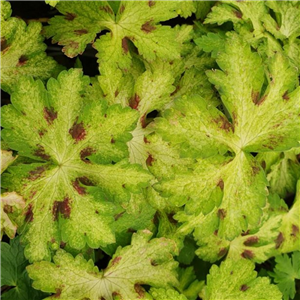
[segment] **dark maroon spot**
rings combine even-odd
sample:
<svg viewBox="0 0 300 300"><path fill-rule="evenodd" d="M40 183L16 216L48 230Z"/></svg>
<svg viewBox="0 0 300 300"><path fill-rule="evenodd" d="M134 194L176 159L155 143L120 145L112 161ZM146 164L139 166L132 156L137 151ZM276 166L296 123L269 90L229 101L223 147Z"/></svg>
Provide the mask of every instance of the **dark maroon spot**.
<svg viewBox="0 0 300 300"><path fill-rule="evenodd" d="M143 139L144 143L149 144L150 144L149 140L145 137Z"/></svg>
<svg viewBox="0 0 300 300"><path fill-rule="evenodd" d="M224 186L224 181L221 179L220 179L217 185L223 192Z"/></svg>
<svg viewBox="0 0 300 300"><path fill-rule="evenodd" d="M104 114L104 118L107 118L107 114Z"/></svg>
<svg viewBox="0 0 300 300"><path fill-rule="evenodd" d="M240 288L240 290L244 292L245 291L250 288L245 284L243 284Z"/></svg>
<svg viewBox="0 0 300 300"><path fill-rule="evenodd" d="M74 32L75 34L80 36L84 34L87 34L89 32L85 29L77 29L79 30L74 30Z"/></svg>
<svg viewBox="0 0 300 300"><path fill-rule="evenodd" d="M251 246L257 243L258 243L259 239L257 236L252 236L248 238L244 243L245 246Z"/></svg>
<svg viewBox="0 0 300 300"><path fill-rule="evenodd" d="M69 132L70 133L72 137L76 142L77 143L85 138L86 134L86 132L85 130L82 122L78 123L77 124L77 120L76 120L70 129Z"/></svg>
<svg viewBox="0 0 300 300"><path fill-rule="evenodd" d="M38 144L35 146L39 149L35 149L35 150L33 154L38 157L42 158L44 160L49 160L50 158L50 156L49 155L45 153L45 150L43 146L39 144Z"/></svg>
<svg viewBox="0 0 300 300"><path fill-rule="evenodd" d="M105 299L102 295L100 299L101 300L106 300L106 297ZM114 293L115 293L115 292L114 291Z"/></svg>
<svg viewBox="0 0 300 300"><path fill-rule="evenodd" d="M43 114L44 112L44 117L47 122L49 125L53 124L53 122L57 117L57 112L55 112L53 107L47 108L49 107L44 107Z"/></svg>
<svg viewBox="0 0 300 300"><path fill-rule="evenodd" d="M150 262L152 266L157 266L158 264L155 260L151 259Z"/></svg>
<svg viewBox="0 0 300 300"><path fill-rule="evenodd" d="M33 198L37 192L38 191L31 190L30 193L30 197L29 195L30 199L34 199Z"/></svg>
<svg viewBox="0 0 300 300"><path fill-rule="evenodd" d="M280 247L284 240L284 237L282 232L280 232L277 237L275 241L275 249L278 249Z"/></svg>
<svg viewBox="0 0 300 300"><path fill-rule="evenodd" d="M129 100L129 105L132 109L136 109L137 110L140 100L141 101L140 97L136 94Z"/></svg>
<svg viewBox="0 0 300 300"><path fill-rule="evenodd" d="M242 234L240 235L245 236L249 234L249 230L247 230L247 231L242 233Z"/></svg>
<svg viewBox="0 0 300 300"><path fill-rule="evenodd" d="M124 211L114 216L115 221L116 221L126 212Z"/></svg>
<svg viewBox="0 0 300 300"><path fill-rule="evenodd" d="M70 217L71 208L70 205L70 199L67 197L65 197L63 202L60 202L60 212L65 219Z"/></svg>
<svg viewBox="0 0 300 300"><path fill-rule="evenodd" d="M119 11L120 15L121 14L124 12L125 8L125 6L123 5L121 5Z"/></svg>
<svg viewBox="0 0 300 300"><path fill-rule="evenodd" d="M148 0L148 6L151 7L155 5L155 1L150 0L149 2Z"/></svg>
<svg viewBox="0 0 300 300"><path fill-rule="evenodd" d="M227 254L228 250L227 248L221 248L219 252L218 253L218 257L222 257Z"/></svg>
<svg viewBox="0 0 300 300"><path fill-rule="evenodd" d="M148 166L152 166L152 164L154 160L154 159L150 153L148 157L146 160L146 165Z"/></svg>
<svg viewBox="0 0 300 300"><path fill-rule="evenodd" d="M252 171L254 176L255 175L259 174L260 170L261 169L257 166L252 166Z"/></svg>
<svg viewBox="0 0 300 300"><path fill-rule="evenodd" d="M33 221L33 217L32 204L29 204L29 205L25 213L25 221L27 222L31 222Z"/></svg>
<svg viewBox="0 0 300 300"><path fill-rule="evenodd" d="M115 95L116 98L119 94L119 92L120 91L116 90L114 95Z"/></svg>
<svg viewBox="0 0 300 300"><path fill-rule="evenodd" d="M60 248L63 248L61 249L65 248L66 244L65 242L61 241L60 244Z"/></svg>
<svg viewBox="0 0 300 300"><path fill-rule="evenodd" d="M286 92L282 95L282 97L284 100L289 100L290 98L288 95L288 91L284 91Z"/></svg>
<svg viewBox="0 0 300 300"><path fill-rule="evenodd" d="M244 251L241 255L243 258L248 259L252 259L254 257L254 253L252 251L248 250L244 250Z"/></svg>
<svg viewBox="0 0 300 300"><path fill-rule="evenodd" d="M106 12L106 13L113 14L113 11L109 5L104 5L106 6L100 6L100 8L99 9Z"/></svg>
<svg viewBox="0 0 300 300"><path fill-rule="evenodd" d="M67 12L64 19L70 21L74 20L77 15L76 14Z"/></svg>
<svg viewBox="0 0 300 300"><path fill-rule="evenodd" d="M3 210L4 212L8 214L13 212L13 207L9 205L4 205Z"/></svg>
<svg viewBox="0 0 300 300"><path fill-rule="evenodd" d="M295 237L299 234L299 227L296 225L292 224L292 231L291 235Z"/></svg>
<svg viewBox="0 0 300 300"><path fill-rule="evenodd" d="M48 131L44 129L41 130L39 130L38 133L40 137L44 136L44 134Z"/></svg>
<svg viewBox="0 0 300 300"><path fill-rule="evenodd" d="M214 233L215 236L219 235L218 234L218 230L215 230Z"/></svg>
<svg viewBox="0 0 300 300"><path fill-rule="evenodd" d="M45 172L46 168L45 166L38 166L38 167L34 169L29 172L29 179L32 180L36 180L36 179L41 177L44 172Z"/></svg>
<svg viewBox="0 0 300 300"><path fill-rule="evenodd" d="M83 177L78 177L78 180L83 184L87 186L93 186L94 184L90 179L85 176L81 176Z"/></svg>
<svg viewBox="0 0 300 300"><path fill-rule="evenodd" d="M121 294L117 292L113 292L112 295L115 299L115 297L120 297L117 299L122 299L121 296ZM101 298L101 300L102 300L102 299ZM104 300L105 300L105 299L104 298Z"/></svg>
<svg viewBox="0 0 300 300"><path fill-rule="evenodd" d="M237 18L241 19L243 15L242 12L238 11L235 11L234 13Z"/></svg>
<svg viewBox="0 0 300 300"><path fill-rule="evenodd" d="M1 50L2 52L8 48L9 46L6 39L5 38L1 38Z"/></svg>
<svg viewBox="0 0 300 300"><path fill-rule="evenodd" d="M94 152L95 154L95 150L90 147L86 147L88 148L83 148L85 149L81 150L80 155L81 160L85 162L86 163L90 163L89 159L87 157L93 154Z"/></svg>
<svg viewBox="0 0 300 300"><path fill-rule="evenodd" d="M25 55L21 55L18 61L17 66L21 66L25 65L28 60L28 59Z"/></svg>
<svg viewBox="0 0 300 300"><path fill-rule="evenodd" d="M112 266L113 266L119 262L122 258L123 257L119 256L115 258L112 260Z"/></svg>
<svg viewBox="0 0 300 300"><path fill-rule="evenodd" d="M257 105L257 104L259 100L259 94L261 94L257 91L253 91L253 89L251 95L253 103Z"/></svg>
<svg viewBox="0 0 300 300"><path fill-rule="evenodd" d="M115 143L115 141L112 137L110 143L113 144Z"/></svg>
<svg viewBox="0 0 300 300"><path fill-rule="evenodd" d="M146 112L140 119L140 121L142 128L146 128L147 124L146 123Z"/></svg>
<svg viewBox="0 0 300 300"><path fill-rule="evenodd" d="M155 26L150 23L153 21L148 21L141 26L141 30L148 34L149 33L155 30L156 28Z"/></svg>
<svg viewBox="0 0 300 300"><path fill-rule="evenodd" d="M232 271L231 270L230 275L233 275L234 272Z"/></svg>
<svg viewBox="0 0 300 300"><path fill-rule="evenodd" d="M222 220L226 217L226 210L224 209L219 209L217 213L218 217Z"/></svg>
<svg viewBox="0 0 300 300"><path fill-rule="evenodd" d="M54 221L58 219L59 205L60 202L59 201L55 201L53 205L52 210L53 219Z"/></svg>
<svg viewBox="0 0 300 300"><path fill-rule="evenodd" d="M274 147L270 145L263 144L262 146L271 150L274 150Z"/></svg>
<svg viewBox="0 0 300 300"><path fill-rule="evenodd" d="M138 299L140 299L144 298L145 294L144 290L143 289L139 284L135 284L134 287L134 288L136 292L139 296Z"/></svg>
<svg viewBox="0 0 300 300"><path fill-rule="evenodd" d="M60 296L62 291L59 287L58 289L57 287L56 292L52 297L55 298L60 298Z"/></svg>
<svg viewBox="0 0 300 300"><path fill-rule="evenodd" d="M78 194L82 195L86 194L86 190L85 187L80 186L80 182L79 178L76 178L74 182L72 183L73 187L78 193Z"/></svg>
<svg viewBox="0 0 300 300"><path fill-rule="evenodd" d="M262 168L265 170L266 168L266 163L267 162L263 161L261 163Z"/></svg>
<svg viewBox="0 0 300 300"><path fill-rule="evenodd" d="M128 41L128 40L125 36L122 40L122 48L125 54L127 54L129 50Z"/></svg>
<svg viewBox="0 0 300 300"><path fill-rule="evenodd" d="M97 210L94 212L97 214L99 214L99 211Z"/></svg>
<svg viewBox="0 0 300 300"><path fill-rule="evenodd" d="M229 122L225 116L219 116L217 119L213 120L215 123L219 125L219 127L227 132L230 132L228 131L232 130L232 132L234 132L234 128L232 124Z"/></svg>
<svg viewBox="0 0 300 300"><path fill-rule="evenodd" d="M170 223L176 225L178 223L177 220L176 220L173 218L175 214L176 213L170 213L168 214L167 215L168 219Z"/></svg>

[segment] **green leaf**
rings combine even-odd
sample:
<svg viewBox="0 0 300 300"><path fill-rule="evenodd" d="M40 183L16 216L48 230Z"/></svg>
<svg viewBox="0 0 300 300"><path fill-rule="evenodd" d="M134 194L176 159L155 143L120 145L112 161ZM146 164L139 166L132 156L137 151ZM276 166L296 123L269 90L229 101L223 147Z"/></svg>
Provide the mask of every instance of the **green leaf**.
<svg viewBox="0 0 300 300"><path fill-rule="evenodd" d="M295 284L296 286L295 280L300 279L300 251L292 252L291 258L286 254L278 256L275 259L276 264L275 267L274 272L268 274L274 277L275 282L277 283L280 290L283 294L283 299L286 300L290 299L294 299L296 292Z"/></svg>
<svg viewBox="0 0 300 300"><path fill-rule="evenodd" d="M21 76L25 75L44 80L49 78L57 73L61 69L54 60L46 55L45 51L47 46L43 42L43 38L41 34L42 25L38 22L32 22L27 26L25 22L20 18L10 17L11 12L9 2L1 1L1 82L1 88L5 91L9 93L13 91L16 84Z"/></svg>
<svg viewBox="0 0 300 300"><path fill-rule="evenodd" d="M17 156L13 156L13 152L12 151L2 150L1 148L1 175L8 167L8 166L12 164L17 158Z"/></svg>
<svg viewBox="0 0 300 300"><path fill-rule="evenodd" d="M138 114L130 108L122 108L118 105L108 106L104 100L90 100L85 92L89 82L87 77L83 77L80 69L74 69L67 72L62 72L57 79L48 80L47 91L40 81L23 78L16 88L16 92L12 96L12 105L5 106L2 111L3 138L11 148L18 151L20 156L30 157L38 161L30 164L22 164L10 168L10 173L3 177L3 186L20 193L26 201L24 233L22 237L27 246L24 252L30 261L50 259L50 247L58 248L60 241L69 242L72 248L81 249L87 244L94 249L115 242L114 234L110 225L113 221L115 205L111 203L126 203L130 198L131 193L139 193L148 183L152 177L138 165L130 165L126 160L128 153L126 144L131 138L130 131L134 128ZM98 190L97 200L90 194L96 186Z"/></svg>
<svg viewBox="0 0 300 300"><path fill-rule="evenodd" d="M225 37L223 34L217 33L209 33L206 35L202 36L199 38L195 39L195 43L205 52L211 52L211 56L214 58L217 58L218 54L224 51L224 46Z"/></svg>
<svg viewBox="0 0 300 300"><path fill-rule="evenodd" d="M113 297L119 297L125 299L137 299L145 297L146 293L144 289L141 285L146 284L158 288L169 288L177 284L175 273L175 269L177 265L172 256L176 253L176 247L174 241L163 238L150 240L152 233L145 230L133 235L132 241L131 245L123 248L118 248L112 259L109 263L106 269L99 271L92 261L86 261L80 254L75 258L62 250L59 250L54 257L54 263L44 261L35 263L27 267L30 277L34 280L33 284L34 288L52 293L56 293L55 298L72 300L86 298L94 300L103 298L107 300L113 300Z"/></svg>
<svg viewBox="0 0 300 300"><path fill-rule="evenodd" d="M180 294L180 293L172 289L155 288L151 288L149 293L150 293L153 298L153 299L160 300L170 300L168 299L177 300L186 300L189 298L186 298L184 294Z"/></svg>
<svg viewBox="0 0 300 300"><path fill-rule="evenodd" d="M5 292L1 292L1 299L6 300L26 300L30 299L35 300L40 300L47 295L38 291L37 291L31 287L32 282L28 276L27 272L25 268L28 264L28 262L25 257L23 253L24 249L20 243L20 239L21 238L17 237L11 240L9 244L1 242L1 287L10 287L12 288Z"/></svg>
<svg viewBox="0 0 300 300"><path fill-rule="evenodd" d="M231 300L237 299L260 300L271 300L269 299L279 300L283 298L277 286L270 284L269 279L265 277L255 277L258 275L254 270L255 265L249 261L237 261L229 259L221 263L220 267L213 265L210 270L210 273L207 277L207 285L204 292L204 300L226 299Z"/></svg>

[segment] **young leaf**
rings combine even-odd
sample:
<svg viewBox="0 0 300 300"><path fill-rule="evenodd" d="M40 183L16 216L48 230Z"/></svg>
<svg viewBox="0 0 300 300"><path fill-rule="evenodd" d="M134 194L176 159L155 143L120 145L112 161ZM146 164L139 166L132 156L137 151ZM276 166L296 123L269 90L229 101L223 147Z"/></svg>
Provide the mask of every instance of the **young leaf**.
<svg viewBox="0 0 300 300"><path fill-rule="evenodd" d="M62 72L57 79L48 80L47 91L41 82L25 78L21 80L12 96L12 105L5 106L2 111L3 138L11 148L18 151L20 155L32 158L39 162L18 165L10 168L10 173L3 177L3 183L5 187L20 193L26 201L25 220L23 239L27 245L25 252L30 261L45 259L50 259L49 244L55 249L61 241L70 243L71 248L82 249L86 243L94 248L114 242L114 235L109 225L113 220L114 206L112 202L127 202L131 193L139 193L141 188L147 186L151 176L137 165L131 165L125 160L128 154L126 144L131 138L130 131L134 128L138 114L130 108L123 109L118 105L108 107L105 101L95 101L87 99L84 92L88 85L88 78L83 77L79 69L74 69L67 72ZM95 185L99 192L97 201L90 195L90 191Z"/></svg>
<svg viewBox="0 0 300 300"><path fill-rule="evenodd" d="M32 22L27 26L25 22L20 18L10 17L11 14L10 3L6 1L1 1L1 88L5 91L10 93L13 91L16 84L21 76L27 75L44 80L54 75L61 69L51 57L47 57L45 52L46 46L43 42L43 38L41 34L42 25L38 22Z"/></svg>
<svg viewBox="0 0 300 300"><path fill-rule="evenodd" d="M221 263L220 267L213 265L210 270L210 273L207 277L207 285L204 292L204 300L213 300L217 299L219 300L226 299L230 300L239 299L245 299L270 300L270 299L279 300L283 298L277 286L270 284L269 279L265 277L255 277L258 275L254 270L255 265L249 261L237 261L229 259Z"/></svg>
<svg viewBox="0 0 300 300"><path fill-rule="evenodd" d="M174 241L163 238L150 240L152 233L146 230L134 234L130 245L123 248L119 247L108 265L106 269L99 271L92 261L86 261L80 254L75 258L62 250L59 250L54 257L54 263L44 261L35 263L27 268L30 277L34 280L33 284L34 288L56 294L53 296L58 299L66 299L73 300L87 298L93 300L103 299L112 300L116 297L123 299L132 299L145 298L146 292L141 285L146 284L158 288L169 288L177 284L177 280L175 276L175 269L177 265L172 256L176 253L176 247Z"/></svg>

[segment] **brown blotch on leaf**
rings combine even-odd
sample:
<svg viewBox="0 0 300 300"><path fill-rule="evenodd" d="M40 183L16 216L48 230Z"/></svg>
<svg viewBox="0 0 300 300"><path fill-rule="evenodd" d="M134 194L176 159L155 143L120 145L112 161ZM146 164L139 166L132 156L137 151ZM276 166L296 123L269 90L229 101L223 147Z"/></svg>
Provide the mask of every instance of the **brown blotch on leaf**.
<svg viewBox="0 0 300 300"><path fill-rule="evenodd" d="M21 66L25 65L28 60L28 59L25 55L21 55L18 61L17 66Z"/></svg>
<svg viewBox="0 0 300 300"><path fill-rule="evenodd" d="M155 1L151 1L153 0L149 1L148 2L148 6L151 7L155 5Z"/></svg>
<svg viewBox="0 0 300 300"><path fill-rule="evenodd" d="M32 222L34 218L33 217L32 204L29 204L29 205L25 213L25 221L28 222Z"/></svg>
<svg viewBox="0 0 300 300"><path fill-rule="evenodd" d="M137 110L140 100L141 101L140 97L136 94L129 100L129 105L132 109L136 109Z"/></svg>
<svg viewBox="0 0 300 300"><path fill-rule="evenodd" d="M78 178L77 177L73 183L72 182L73 187L78 193L78 194L82 195L86 194L86 191L85 187L80 186L80 179Z"/></svg>
<svg viewBox="0 0 300 300"><path fill-rule="evenodd" d="M70 21L74 20L75 19L77 15L76 14L67 12L64 19Z"/></svg>
<svg viewBox="0 0 300 300"><path fill-rule="evenodd" d="M249 230L246 231L240 234L243 236L245 236L249 234Z"/></svg>
<svg viewBox="0 0 300 300"><path fill-rule="evenodd" d="M152 164L154 160L154 159L151 154L149 154L147 159L146 160L146 165L148 166L152 166Z"/></svg>
<svg viewBox="0 0 300 300"><path fill-rule="evenodd" d="M49 155L45 153L45 150L43 146L39 144L38 144L35 146L39 149L35 149L35 150L33 154L38 157L42 158L44 160L49 160L50 158L50 156Z"/></svg>
<svg viewBox="0 0 300 300"><path fill-rule="evenodd" d="M41 177L44 172L45 172L46 168L45 166L38 166L38 167L34 169L29 172L29 180L35 180Z"/></svg>
<svg viewBox="0 0 300 300"><path fill-rule="evenodd" d="M146 120L146 112L141 118L140 120L142 128L146 128L147 125Z"/></svg>
<svg viewBox="0 0 300 300"><path fill-rule="evenodd" d="M240 288L240 290L244 292L248 289L250 288L245 284L243 284Z"/></svg>
<svg viewBox="0 0 300 300"><path fill-rule="evenodd" d="M52 212L55 221L56 220L58 219L58 214L59 212L62 216L62 217L66 219L70 217L71 209L70 205L70 201L69 197L65 197L63 201L55 201L53 205Z"/></svg>
<svg viewBox="0 0 300 300"><path fill-rule="evenodd" d="M284 240L284 237L282 232L280 232L275 240L275 249L278 249L280 247Z"/></svg>
<svg viewBox="0 0 300 300"><path fill-rule="evenodd" d="M143 139L144 143L149 144L150 144L149 140L145 137Z"/></svg>
<svg viewBox="0 0 300 300"><path fill-rule="evenodd" d="M261 169L257 166L252 166L252 171L254 176L255 175L259 174L260 170Z"/></svg>
<svg viewBox="0 0 300 300"><path fill-rule="evenodd" d="M13 206L8 205L4 205L3 210L4 212L8 214L13 212Z"/></svg>
<svg viewBox="0 0 300 300"><path fill-rule="evenodd" d="M223 192L224 186L224 182L221 178L217 184L217 185Z"/></svg>
<svg viewBox="0 0 300 300"><path fill-rule="evenodd" d="M44 134L48 131L45 129L41 129L43 130L39 130L38 133L40 137L44 136Z"/></svg>
<svg viewBox="0 0 300 300"><path fill-rule="evenodd" d="M114 298L115 300L115 297L120 297L116 299L122 299L121 296L121 294L117 292L113 292L112 295ZM102 300L102 298L100 299ZM104 300L105 300L105 299L104 298Z"/></svg>
<svg viewBox="0 0 300 300"><path fill-rule="evenodd" d="M218 253L218 257L222 257L227 254L228 250L227 248L221 248L219 252Z"/></svg>
<svg viewBox="0 0 300 300"><path fill-rule="evenodd" d="M116 98L119 94L119 91L117 89L114 94Z"/></svg>
<svg viewBox="0 0 300 300"><path fill-rule="evenodd" d="M94 184L90 179L85 176L81 176L83 177L78 177L78 180L83 184L87 186L93 186Z"/></svg>
<svg viewBox="0 0 300 300"><path fill-rule="evenodd" d="M52 297L55 298L60 298L60 296L62 291L59 287L58 289L57 287L56 292Z"/></svg>
<svg viewBox="0 0 300 300"><path fill-rule="evenodd" d="M85 149L81 150L80 155L81 160L85 162L86 163L90 163L89 159L87 159L87 157L93 154L94 152L95 154L95 150L90 147L86 147L88 148L83 148Z"/></svg>
<svg viewBox="0 0 300 300"><path fill-rule="evenodd" d="M263 161L261 163L262 168L265 170L266 168L266 163L267 162Z"/></svg>
<svg viewBox="0 0 300 300"><path fill-rule="evenodd" d="M101 300L106 300L106 297L105 299L102 295L100 299ZM113 294L114 297L114 293L116 293L115 291Z"/></svg>
<svg viewBox="0 0 300 300"><path fill-rule="evenodd" d="M257 105L259 106L260 105L266 100L267 95L264 95L264 96L260 98L256 104Z"/></svg>
<svg viewBox="0 0 300 300"><path fill-rule="evenodd" d="M125 11L125 6L123 5L121 5L119 11L120 15L121 14Z"/></svg>
<svg viewBox="0 0 300 300"><path fill-rule="evenodd" d="M115 139L111 138L111 139L110 143L113 144L115 143Z"/></svg>
<svg viewBox="0 0 300 300"><path fill-rule="evenodd" d="M115 258L112 260L112 266L113 266L119 262L122 258L123 257L119 256Z"/></svg>
<svg viewBox="0 0 300 300"><path fill-rule="evenodd" d="M86 134L86 132L85 130L82 122L78 123L77 122L77 118L76 120L72 126L69 131L69 133L75 141L77 143L85 138Z"/></svg>
<svg viewBox="0 0 300 300"><path fill-rule="evenodd" d="M2 53L7 52L4 50L8 49L9 46L6 39L5 38L1 38L1 52L4 52Z"/></svg>
<svg viewBox="0 0 300 300"><path fill-rule="evenodd" d="M219 127L227 132L231 131L234 132L234 129L233 124L230 123L225 116L219 116L218 118L213 120L215 123L219 125Z"/></svg>
<svg viewBox="0 0 300 300"><path fill-rule="evenodd" d="M299 235L299 227L296 225L292 224L292 231L291 236L297 237L295 236Z"/></svg>
<svg viewBox="0 0 300 300"><path fill-rule="evenodd" d="M135 284L134 287L134 288L136 292L139 296L138 299L140 299L144 298L145 294L144 290L143 289L139 284Z"/></svg>
<svg viewBox="0 0 300 300"><path fill-rule="evenodd" d="M241 19L243 15L242 12L238 11L235 11L234 13L237 18Z"/></svg>
<svg viewBox="0 0 300 300"><path fill-rule="evenodd" d="M84 34L87 34L89 32L85 29L77 29L79 30L74 30L74 32L75 34L80 36Z"/></svg>
<svg viewBox="0 0 300 300"><path fill-rule="evenodd" d="M216 236L218 235L218 230L216 229L213 234Z"/></svg>
<svg viewBox="0 0 300 300"><path fill-rule="evenodd" d="M120 213L115 215L114 218L115 222L116 221L121 217L122 217L122 215L126 212L124 211Z"/></svg>
<svg viewBox="0 0 300 300"><path fill-rule="evenodd" d="M245 242L244 240L244 245L247 246L251 246L257 243L258 243L259 239L258 236L253 236L249 237Z"/></svg>
<svg viewBox="0 0 300 300"><path fill-rule="evenodd" d="M251 96L253 103L257 105L257 104L259 100L259 94L261 94L257 91L253 91L252 89Z"/></svg>
<svg viewBox="0 0 300 300"><path fill-rule="evenodd" d="M157 266L158 264L155 260L151 259L150 262L152 266Z"/></svg>
<svg viewBox="0 0 300 300"><path fill-rule="evenodd" d="M226 210L224 209L219 209L217 213L218 217L222 220L226 217Z"/></svg>
<svg viewBox="0 0 300 300"><path fill-rule="evenodd" d="M254 253L252 251L248 250L244 250L242 254L241 255L243 258L248 259L252 259L254 257Z"/></svg>
<svg viewBox="0 0 300 300"><path fill-rule="evenodd" d="M62 241L60 243L60 248L64 249L66 245L66 243Z"/></svg>
<svg viewBox="0 0 300 300"><path fill-rule="evenodd" d="M57 117L57 112L55 112L53 107L47 108L49 107L44 107L43 111L44 117L48 124L49 125L53 124L53 122Z"/></svg>
<svg viewBox="0 0 300 300"><path fill-rule="evenodd" d="M153 21L148 21L141 26L141 30L148 34L149 33L155 30L156 28L155 26L150 23Z"/></svg>
<svg viewBox="0 0 300 300"><path fill-rule="evenodd" d="M100 10L107 12L105 13L113 14L113 11L109 5L104 5L106 6L100 6Z"/></svg>
<svg viewBox="0 0 300 300"><path fill-rule="evenodd" d="M285 92L282 96L283 99L287 101L288 100L291 98L288 96L288 91L285 91Z"/></svg>

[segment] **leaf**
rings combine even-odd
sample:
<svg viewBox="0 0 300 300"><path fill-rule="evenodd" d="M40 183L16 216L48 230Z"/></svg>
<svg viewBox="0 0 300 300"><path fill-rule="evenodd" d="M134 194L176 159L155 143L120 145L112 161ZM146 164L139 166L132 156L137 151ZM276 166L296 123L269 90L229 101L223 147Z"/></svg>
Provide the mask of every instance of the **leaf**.
<svg viewBox="0 0 300 300"><path fill-rule="evenodd" d="M30 277L34 280L33 287L38 289L52 293L56 293L54 298L61 299L77 299L88 298L92 300L97 300L103 298L107 300L113 300L113 298L118 296L124 299L135 299L144 298L146 294L145 290L141 285L146 284L158 288L169 288L177 284L175 273L175 269L177 264L173 259L172 255L176 253L174 241L163 238L150 240L152 233L145 230L133 235L132 241L131 245L123 248L119 248L108 265L106 269L99 271L92 261L86 261L80 254L75 258L62 250L59 250L54 257L54 263L44 261L35 263L27 267Z"/></svg>
<svg viewBox="0 0 300 300"><path fill-rule="evenodd" d="M283 299L286 300L290 299L294 299L296 293L296 289L295 287L296 283L295 281L300 279L300 251L292 252L291 259L287 254L276 256L275 260L276 264L275 266L274 273L269 272L270 276L274 277L274 281L277 283L280 290L283 294Z"/></svg>
<svg viewBox="0 0 300 300"><path fill-rule="evenodd" d="M207 277L207 284L205 288L204 295L204 300L217 299L219 300L224 299L228 299L232 300L237 299L251 299L263 300L276 299L280 300L282 296L277 286L270 284L269 279L265 277L255 277L258 275L254 270L255 265L249 261L237 261L229 259L221 263L220 267L213 265L210 270L210 273Z"/></svg>
<svg viewBox="0 0 300 300"><path fill-rule="evenodd" d="M23 198L15 192L11 192L9 193L5 193L1 194L1 240L4 232L9 238L13 239L16 233L17 227L17 226L15 222L16 215L21 214L25 206L25 202Z"/></svg>
<svg viewBox="0 0 300 300"><path fill-rule="evenodd" d="M138 165L130 165L126 159L128 154L126 144L131 138L130 131L134 128L137 117L136 112L129 108L123 109L118 105L108 107L105 101L88 99L85 93L89 82L87 77L83 77L79 68L59 74L58 80L48 80L47 91L40 82L23 77L12 96L12 105L5 106L2 110L2 137L12 149L17 150L20 156L29 157L37 161L30 164L22 164L10 168L10 173L3 177L3 186L21 194L27 203L23 218L26 222L23 228L23 240L27 245L25 255L32 261L50 258L51 253L49 247L57 248L61 241L70 243L71 248L82 249L86 243L93 248L113 243L115 239L110 225L113 221L114 211L117 203L126 203L130 198L131 193L139 193L148 183L152 177ZM96 200L91 194L95 187L98 189L98 196Z"/></svg>
<svg viewBox="0 0 300 300"><path fill-rule="evenodd" d="M1 299L10 300L10 299L19 300L25 300L29 299L36 300L40 300L44 296L45 298L46 294L37 291L31 287L32 282L28 276L27 272L25 268L28 264L28 262L25 257L23 253L24 249L20 243L20 239L21 238L17 237L11 240L9 244L1 242L1 282L2 288L7 287L12 287L7 291L1 293Z"/></svg>
<svg viewBox="0 0 300 300"><path fill-rule="evenodd" d="M44 80L56 74L62 68L54 61L52 57L48 57L45 52L47 46L43 42L43 38L41 34L42 25L38 22L32 22L27 26L25 22L20 18L10 17L11 11L9 2L1 1L1 54L1 88L8 93L12 92L20 77L24 75L30 76Z"/></svg>
<svg viewBox="0 0 300 300"><path fill-rule="evenodd" d="M16 160L17 156L14 157L12 151L2 150L1 148L1 174L7 169L10 164L11 164Z"/></svg>
<svg viewBox="0 0 300 300"><path fill-rule="evenodd" d="M153 299L160 300L170 300L168 299L177 300L186 300L189 298L186 298L184 294L181 294L176 291L172 289L155 288L151 288L150 291L150 293L153 298Z"/></svg>

